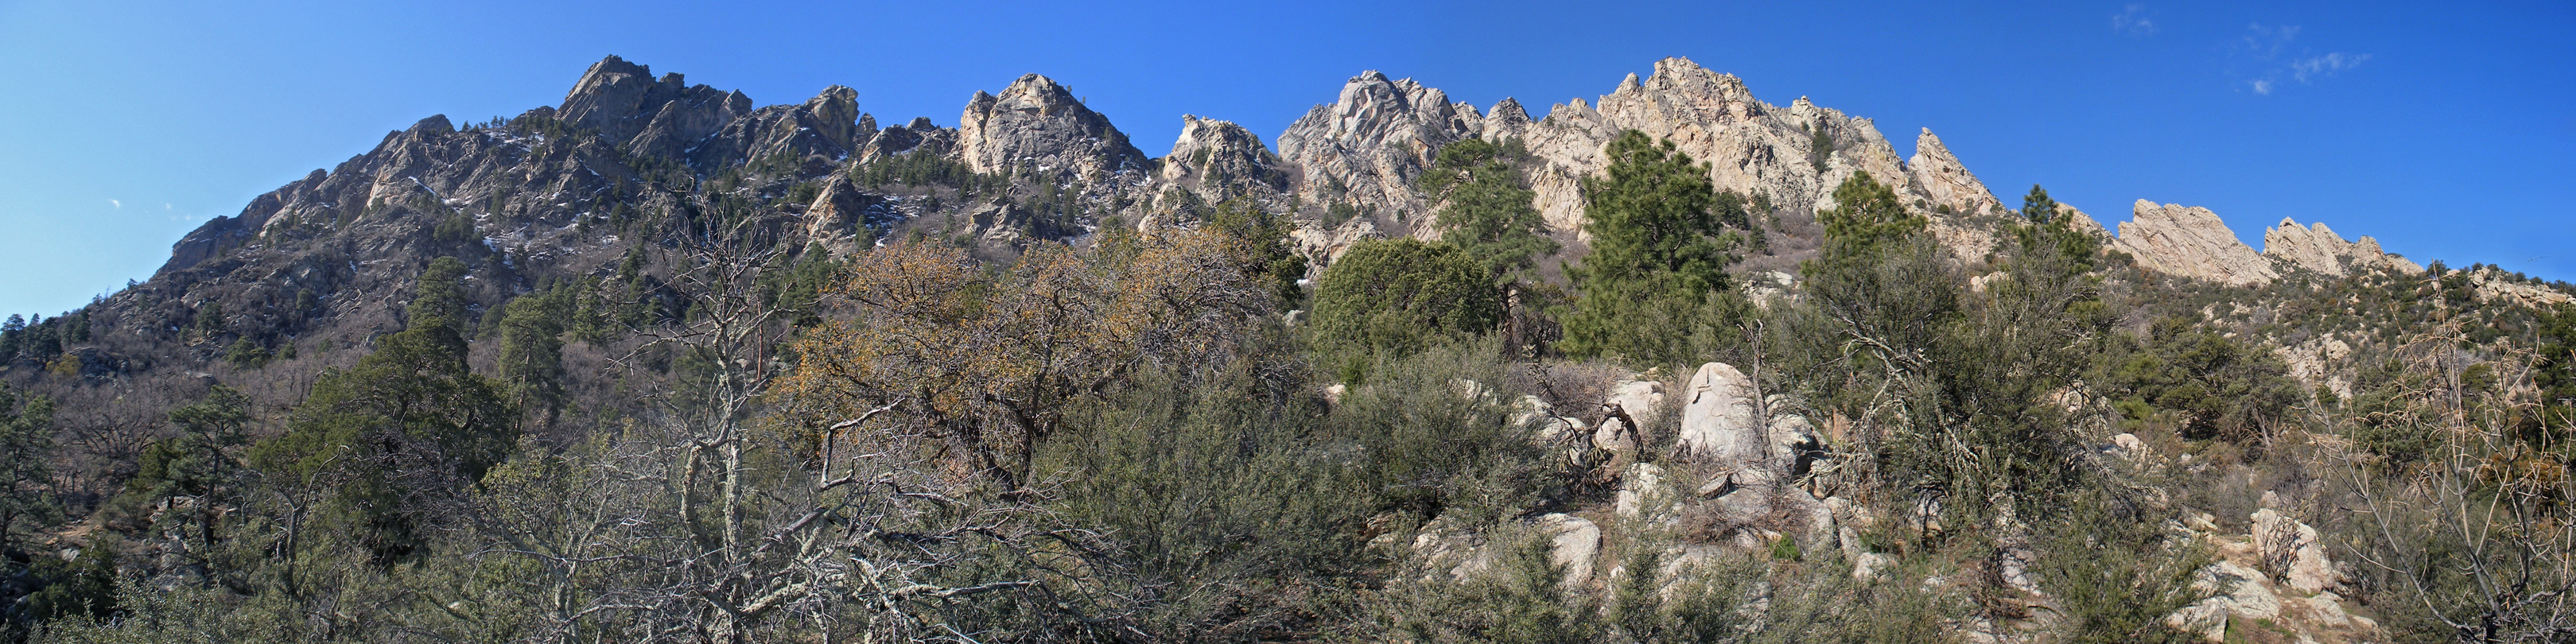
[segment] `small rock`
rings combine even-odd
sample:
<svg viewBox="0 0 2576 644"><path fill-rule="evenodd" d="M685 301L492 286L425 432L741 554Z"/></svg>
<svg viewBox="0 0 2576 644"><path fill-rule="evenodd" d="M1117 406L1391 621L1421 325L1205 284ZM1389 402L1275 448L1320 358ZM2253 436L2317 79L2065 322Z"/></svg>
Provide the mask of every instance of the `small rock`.
<svg viewBox="0 0 2576 644"><path fill-rule="evenodd" d="M1863 553L1853 557L1853 578L1858 581L1871 582L1885 579L1897 564L1897 559L1891 555L1879 553Z"/></svg>
<svg viewBox="0 0 2576 644"><path fill-rule="evenodd" d="M1658 466L1648 463L1635 463L1630 466L1622 478L1615 505L1617 514L1623 518L1634 519L1644 516L1650 503L1661 508L1670 502L1672 494L1664 471Z"/></svg>

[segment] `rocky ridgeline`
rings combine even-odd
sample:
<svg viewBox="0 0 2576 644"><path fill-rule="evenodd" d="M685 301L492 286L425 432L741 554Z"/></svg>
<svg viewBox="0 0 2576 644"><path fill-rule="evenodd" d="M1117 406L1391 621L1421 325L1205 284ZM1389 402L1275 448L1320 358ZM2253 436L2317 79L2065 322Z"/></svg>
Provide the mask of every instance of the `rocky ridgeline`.
<svg viewBox="0 0 2576 644"><path fill-rule="evenodd" d="M2133 256L2139 267L2157 273L2242 286L2267 284L2296 269L2336 277L2374 269L2405 274L2423 273L2426 268L2399 255L2385 252L2374 238L2365 236L2356 241L2346 241L2321 222L2304 228L2288 217L2266 231L2264 249L2259 253L2242 242L2217 214L2205 208L2156 203L2142 199L2134 203L2132 221L2121 223L2110 247ZM2099 222L2069 207L2064 211L2078 227L2102 231Z"/></svg>
<svg viewBox="0 0 2576 644"><path fill-rule="evenodd" d="M968 99L953 129L919 118L881 129L850 87L831 86L802 102L757 107L745 94L699 85L611 56L589 67L558 105L532 109L510 123L456 125L437 115L387 136L371 151L260 196L235 216L215 219L184 237L152 281L108 298L98 320L159 342L176 341L202 303L219 302L265 342L322 335L358 340L394 328L412 276L434 256L495 253L505 260L477 280L476 302L497 302L553 279L610 274L636 240L604 227L614 213L669 213L709 207L695 185L731 174L758 174L757 184L725 188L805 241L844 254L904 227L1004 252L1039 239L1076 240L1110 218L1146 227L1175 224L1197 205L1237 198L1296 215L1295 241L1317 271L1358 240L1387 235L1437 236L1422 218L1437 207L1412 187L1446 144L1471 138L1522 141L1532 153L1535 204L1560 240L1581 239L1581 180L1603 170L1605 144L1630 128L1668 141L1706 166L1715 185L1769 202L1775 248L1813 248L1814 227L1790 228L1832 204L1832 188L1861 171L1895 187L1963 261L1975 266L1990 251L2008 208L1936 135L1924 129L1905 160L1871 122L1797 98L1784 108L1758 100L1740 79L1676 57L1658 61L1646 77L1628 76L1606 95L1556 104L1539 120L1508 97L1483 112L1436 89L1371 71L1347 80L1333 102L1312 108L1269 145L1237 123L1188 115L1168 157L1149 158L1063 84L1034 73ZM2336 276L2364 270L2420 271L2367 237L2349 243L2321 225L2274 227L2257 254L2208 210L2140 201L2112 244L2148 271L2236 285L2263 284L2295 269ZM926 161L1008 179L1009 188L953 199L857 183L844 169ZM2537 305L2566 301L2564 293L2480 274L2480 298ZM1063 213L1031 212L1041 194ZM1799 257L1782 254L1765 267L1791 268ZM2100 227L2092 218L2068 208L2077 225Z"/></svg>

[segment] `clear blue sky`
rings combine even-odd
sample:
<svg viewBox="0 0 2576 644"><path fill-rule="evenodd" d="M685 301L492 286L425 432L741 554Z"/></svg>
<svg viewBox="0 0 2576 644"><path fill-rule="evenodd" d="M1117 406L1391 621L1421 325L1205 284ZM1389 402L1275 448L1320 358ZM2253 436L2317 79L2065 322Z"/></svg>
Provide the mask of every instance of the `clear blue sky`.
<svg viewBox="0 0 2576 644"><path fill-rule="evenodd" d="M2489 262L2555 279L2576 279L2576 3L2041 2L1963 7L1944 2L1865 3L1383 2L1285 4L879 3L318 3L237 8L210 3L39 0L0 6L0 272L0 312L61 312L151 273L182 233L286 182L368 150L386 133L438 112L462 122L556 103L588 64L611 53L771 104L804 100L830 84L850 85L882 124L923 116L951 126L972 91L999 89L1021 73L1041 72L1068 84L1154 155L1167 150L1185 113L1242 122L1267 140L1362 69L1415 79L1482 106L1512 95L1537 111L1575 96L1590 100L1669 55L1742 76L1761 99L1781 105L1800 97L1870 118L1908 155L1916 128L1929 127L2009 203L2034 183L2107 221L2125 220L2135 198L2212 207L2250 243L2282 216L2325 221L2346 236L2369 235L2417 261Z"/></svg>

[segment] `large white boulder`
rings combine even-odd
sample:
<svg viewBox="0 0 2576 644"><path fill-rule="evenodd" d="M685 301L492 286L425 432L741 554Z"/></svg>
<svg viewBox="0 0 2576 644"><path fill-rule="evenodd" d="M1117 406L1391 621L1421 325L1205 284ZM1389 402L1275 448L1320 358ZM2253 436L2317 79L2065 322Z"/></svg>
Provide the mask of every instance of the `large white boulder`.
<svg viewBox="0 0 2576 644"><path fill-rule="evenodd" d="M1731 365L1713 362L1702 365L1693 375L1683 393L1685 403L1676 443L1677 449L1684 458L1715 464L1728 469L1765 469L1769 464L1770 449L1757 407L1751 380Z"/></svg>

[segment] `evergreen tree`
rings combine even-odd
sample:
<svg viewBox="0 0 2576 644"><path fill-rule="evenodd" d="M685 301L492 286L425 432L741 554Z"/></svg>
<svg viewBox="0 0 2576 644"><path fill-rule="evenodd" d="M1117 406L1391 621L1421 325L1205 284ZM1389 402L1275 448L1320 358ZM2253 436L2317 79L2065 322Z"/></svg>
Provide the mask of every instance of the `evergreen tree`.
<svg viewBox="0 0 2576 644"><path fill-rule="evenodd" d="M466 363L467 346L455 316L461 313L461 262L442 257L420 276L420 294L407 310L410 326L378 340L376 349L348 370L325 370L289 420L287 434L261 442L251 450L252 463L269 477L329 498L335 511L322 519L345 540L365 546L381 562L408 556L425 542L424 528L438 519L424 511L455 497L487 469L503 460L515 445L517 429L499 383L470 371Z"/></svg>
<svg viewBox="0 0 2576 644"><path fill-rule="evenodd" d="M0 474L5 474L5 487L0 487L0 566L19 559L21 536L47 525L61 515L52 489L53 429L51 425L53 405L46 397L26 395L0 384Z"/></svg>
<svg viewBox="0 0 2576 644"><path fill-rule="evenodd" d="M1248 201L1237 199L1218 203L1207 216L1208 224L1234 241L1241 256L1247 262L1242 271L1266 283L1269 291L1285 306L1293 306L1304 296L1298 281L1304 279L1307 268L1306 258L1296 253L1286 238L1294 224L1287 216L1271 213Z"/></svg>
<svg viewBox="0 0 2576 644"><path fill-rule="evenodd" d="M1422 177L1423 189L1444 203L1434 216L1444 230L1441 240L1482 264L1497 282L1506 285L1534 280L1531 272L1539 256L1555 254L1559 245L1546 235L1545 222L1534 205L1535 192L1529 187L1520 167L1530 156L1517 140L1498 145L1481 139L1467 139L1443 147L1432 169Z"/></svg>
<svg viewBox="0 0 2576 644"><path fill-rule="evenodd" d="M1729 328L1720 318L1733 298L1725 268L1732 263L1739 236L1724 229L1716 208L1718 195L1702 166L1667 141L1659 143L1632 129L1607 146L1609 164L1601 177L1583 181L1586 204L1585 231L1591 235L1592 252L1580 266L1569 269L1582 296L1564 326L1563 352L1576 355L1616 355L1649 365L1693 359L1689 340L1701 330Z"/></svg>
<svg viewBox="0 0 2576 644"><path fill-rule="evenodd" d="M514 402L522 408L542 413L550 421L563 398L561 351L571 308L569 290L559 287L511 299L504 307L499 332L501 343L498 359L499 379L509 387Z"/></svg>
<svg viewBox="0 0 2576 644"><path fill-rule="evenodd" d="M447 327L456 333L463 334L470 321L461 281L467 271L463 262L453 257L439 257L431 262L417 281L415 298L405 310L407 328L418 329L435 325Z"/></svg>

